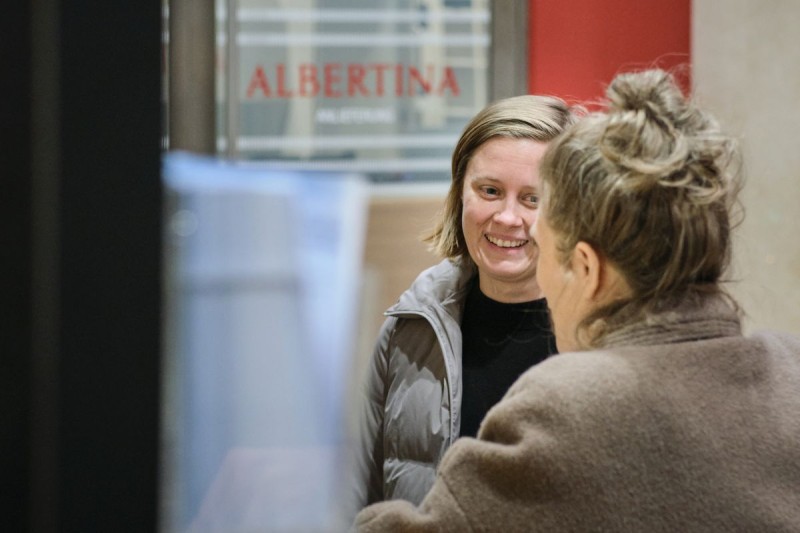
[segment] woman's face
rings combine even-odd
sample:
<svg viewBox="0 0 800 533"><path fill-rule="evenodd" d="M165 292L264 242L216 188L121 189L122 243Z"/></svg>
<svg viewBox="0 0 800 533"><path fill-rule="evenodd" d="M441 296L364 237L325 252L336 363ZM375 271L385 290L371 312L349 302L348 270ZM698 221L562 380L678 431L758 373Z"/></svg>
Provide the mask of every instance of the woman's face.
<svg viewBox="0 0 800 533"><path fill-rule="evenodd" d="M537 279L548 305L557 347L559 352L573 351L580 348L576 338L576 327L584 314L580 297L580 281L576 277L568 264L563 264L559 259L559 255L556 245L558 239L547 221L546 207L538 217L531 234L538 249Z"/></svg>
<svg viewBox="0 0 800 533"><path fill-rule="evenodd" d="M463 209L462 226L469 254L478 267L480 288L485 295L500 302L527 301L540 298L541 294L536 278L537 250L530 239L530 231L537 217L540 183L538 166L548 144L528 139L497 137L487 141L476 150L467 166L462 194Z"/></svg>

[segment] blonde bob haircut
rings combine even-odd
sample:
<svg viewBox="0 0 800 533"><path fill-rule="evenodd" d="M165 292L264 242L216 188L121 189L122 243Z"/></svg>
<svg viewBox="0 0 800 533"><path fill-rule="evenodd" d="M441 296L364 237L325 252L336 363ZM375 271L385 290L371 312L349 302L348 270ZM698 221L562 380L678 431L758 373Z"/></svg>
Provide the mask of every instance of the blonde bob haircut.
<svg viewBox="0 0 800 533"><path fill-rule="evenodd" d="M488 140L498 137L529 139L542 142L549 142L561 133L567 125L571 124L575 119L571 109L563 100L552 96L522 95L503 99L493 102L482 110L467 124L453 152L451 166L451 184L442 210L432 232L423 238L434 252L445 258L469 258L462 225L463 204L462 200L463 188L467 167L476 150Z"/></svg>

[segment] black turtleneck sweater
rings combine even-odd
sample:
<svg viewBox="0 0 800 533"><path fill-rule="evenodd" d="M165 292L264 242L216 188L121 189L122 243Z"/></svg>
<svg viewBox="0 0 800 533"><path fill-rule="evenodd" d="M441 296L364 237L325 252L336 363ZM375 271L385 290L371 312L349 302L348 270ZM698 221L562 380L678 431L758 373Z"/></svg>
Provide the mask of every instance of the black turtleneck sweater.
<svg viewBox="0 0 800 533"><path fill-rule="evenodd" d="M545 359L556 351L545 300L541 299L520 303L503 303L492 300L481 292L476 278L467 298L461 326L463 340L462 359L463 390L462 395L460 436L475 436L481 422L488 410L500 400L514 381L529 368Z"/></svg>

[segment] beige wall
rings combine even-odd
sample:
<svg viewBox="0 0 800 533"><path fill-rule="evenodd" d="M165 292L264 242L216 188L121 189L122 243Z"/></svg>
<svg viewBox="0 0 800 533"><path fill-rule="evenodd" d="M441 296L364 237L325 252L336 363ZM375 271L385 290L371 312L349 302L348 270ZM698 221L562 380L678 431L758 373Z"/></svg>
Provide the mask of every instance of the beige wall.
<svg viewBox="0 0 800 533"><path fill-rule="evenodd" d="M746 216L734 246L733 275L741 280L732 285L732 290L748 313L746 329L770 328L785 330L800 334L800 179L800 30L800 2L793 0L693 0L692 55L696 94L730 131L741 136L745 162L746 185L742 195Z"/></svg>
<svg viewBox="0 0 800 533"><path fill-rule="evenodd" d="M376 186L370 200L364 262L365 272L365 292L364 315L361 321L361 335L365 335L373 341L384 318L382 312L391 306L422 270L437 263L440 259L428 250L427 246L421 239L422 234L432 228L434 219L443 203L449 182L439 184L384 186Z"/></svg>

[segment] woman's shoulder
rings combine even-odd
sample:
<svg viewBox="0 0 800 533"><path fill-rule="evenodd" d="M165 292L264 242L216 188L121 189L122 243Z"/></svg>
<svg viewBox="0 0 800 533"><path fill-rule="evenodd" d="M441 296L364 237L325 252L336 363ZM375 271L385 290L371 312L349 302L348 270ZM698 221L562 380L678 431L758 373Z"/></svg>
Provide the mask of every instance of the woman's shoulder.
<svg viewBox="0 0 800 533"><path fill-rule="evenodd" d="M415 279L407 290L402 293L395 305L391 307L389 311L400 311L415 307L439 304L466 292L469 282L475 274L475 268L467 261L460 259L445 259L422 271Z"/></svg>
<svg viewBox="0 0 800 533"><path fill-rule="evenodd" d="M550 357L543 363L532 368L522 376L531 379L542 378L560 380L566 378L595 380L603 376L607 378L615 376L620 377L629 373L631 365L630 357L625 349L612 348L610 349L596 349L584 351L563 352ZM538 373L532 372L536 369L540 369Z"/></svg>
<svg viewBox="0 0 800 533"><path fill-rule="evenodd" d="M411 286L421 283L439 283L443 281L450 281L454 283L465 278L469 280L475 273L475 269L471 262L463 258L445 258L439 262L421 271Z"/></svg>
<svg viewBox="0 0 800 533"><path fill-rule="evenodd" d="M558 447L580 446L584 438L594 443L603 443L616 428L635 420L643 420L642 413L647 411L648 400L642 390L637 370L626 359L611 351L594 351L557 354L527 371L515 382L501 401L488 412L481 425L479 438L498 443L522 443L532 439L549 449L549 442Z"/></svg>
<svg viewBox="0 0 800 533"><path fill-rule="evenodd" d="M782 331L770 330L759 330L752 334L749 339L762 345L768 350L774 352L783 352L792 354L796 357L800 352L800 337L794 334Z"/></svg>
<svg viewBox="0 0 800 533"><path fill-rule="evenodd" d="M589 421L589 425L600 424L614 424L617 417L625 418L630 416L629 409L640 410L649 400L651 389L657 385L658 371L642 361L647 357L630 353L626 350L613 349L563 353L555 355L525 372L511 387L502 402L512 418L523 412L545 413L550 416L574 421L578 420Z"/></svg>

